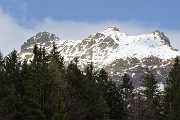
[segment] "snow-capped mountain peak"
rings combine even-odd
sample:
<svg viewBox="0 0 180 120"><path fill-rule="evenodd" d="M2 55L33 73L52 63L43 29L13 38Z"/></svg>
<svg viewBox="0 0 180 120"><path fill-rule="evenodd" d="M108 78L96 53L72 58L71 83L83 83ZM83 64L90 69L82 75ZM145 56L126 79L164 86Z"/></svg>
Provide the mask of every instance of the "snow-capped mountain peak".
<svg viewBox="0 0 180 120"><path fill-rule="evenodd" d="M121 36L126 36L126 34L125 33L121 33L119 29L115 27L108 27L108 28L100 32L100 33L105 35L107 37L108 36L113 38L117 38Z"/></svg>
<svg viewBox="0 0 180 120"><path fill-rule="evenodd" d="M155 35L159 36L161 41L164 41L164 44L170 46L168 47L172 47L170 44L169 38L164 35L164 33L158 30L157 30L153 32L153 35Z"/></svg>
<svg viewBox="0 0 180 120"><path fill-rule="evenodd" d="M64 60L67 62L74 59L74 57L78 57L81 68L84 68L89 62L93 62L96 67L97 65L99 69L103 67L107 70L110 75L115 76L121 75L125 72L130 73L131 77L137 80L141 74L145 67L149 67L158 71L156 74L161 80L159 81L163 82L164 77L168 70L170 70L170 64L173 58L180 55L180 52L174 48L170 44L170 40L165 36L163 32L157 31L157 30L151 33L133 36L127 34L119 31L119 29L115 27L108 27L108 28L95 34L93 34L82 40L77 41L61 40L53 34L46 32L41 32L27 40L21 47L21 51L19 54L19 59L28 59L33 57L32 54L34 43L44 46L49 52L52 47L52 42L56 42L61 55L64 56Z"/></svg>
<svg viewBox="0 0 180 120"><path fill-rule="evenodd" d="M40 32L38 33L34 36L27 40L27 42L23 42L25 43L21 46L21 52L31 52L33 47L34 47L34 44L41 45L46 47L46 46L48 47L49 46L54 42L59 42L59 38L55 36L55 35L48 32L42 31L44 32Z"/></svg>
<svg viewBox="0 0 180 120"><path fill-rule="evenodd" d="M113 27L109 27L104 30L105 31L119 31L119 29L115 27L111 26Z"/></svg>

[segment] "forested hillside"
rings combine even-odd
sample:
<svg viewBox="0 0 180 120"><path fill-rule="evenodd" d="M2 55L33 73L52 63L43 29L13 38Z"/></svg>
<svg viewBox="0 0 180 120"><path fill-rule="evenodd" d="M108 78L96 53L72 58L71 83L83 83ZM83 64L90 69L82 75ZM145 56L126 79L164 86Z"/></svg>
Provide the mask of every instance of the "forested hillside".
<svg viewBox="0 0 180 120"><path fill-rule="evenodd" d="M69 61L67 66L65 66L64 58L60 54L55 44L53 44L53 48L49 54L46 52L45 48L39 48L35 44L33 52L33 58L29 63L25 60L19 62L17 58L17 53L14 49L8 56L4 57L0 53L0 119L3 120L180 120L180 62L178 57L177 57L166 81L165 91L159 91L158 88L157 81L148 68L141 78L141 85L143 89L136 90L128 74L124 73L120 84L117 84L110 79L107 73L103 68L99 70L94 68L93 63L86 65L84 70L78 68L78 58L76 58L72 61Z"/></svg>

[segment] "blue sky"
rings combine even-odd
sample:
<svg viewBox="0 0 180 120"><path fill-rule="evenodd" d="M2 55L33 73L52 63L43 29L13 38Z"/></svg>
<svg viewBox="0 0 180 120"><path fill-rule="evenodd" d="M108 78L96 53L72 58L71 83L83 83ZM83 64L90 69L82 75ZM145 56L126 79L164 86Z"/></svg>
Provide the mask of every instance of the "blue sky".
<svg viewBox="0 0 180 120"><path fill-rule="evenodd" d="M158 29L164 32L172 41L172 45L180 50L180 21L180 0L0 0L0 25L1 29L0 34L0 49L6 54L14 48L19 50L22 43L35 34L40 31L47 31L55 33L58 36L63 39L82 39L88 35L99 31L104 29L109 26L117 26L122 32L126 32L128 34L142 34L147 32L151 32ZM8 48L4 46L11 44ZM14 34L10 36L7 35Z"/></svg>

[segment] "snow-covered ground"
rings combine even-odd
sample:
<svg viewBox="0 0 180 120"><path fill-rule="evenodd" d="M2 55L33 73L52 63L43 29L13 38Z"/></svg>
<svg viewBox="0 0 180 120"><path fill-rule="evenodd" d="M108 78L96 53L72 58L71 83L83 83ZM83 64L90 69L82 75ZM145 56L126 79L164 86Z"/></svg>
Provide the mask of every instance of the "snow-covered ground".
<svg viewBox="0 0 180 120"><path fill-rule="evenodd" d="M177 56L180 56L180 52L174 48L170 44L170 40L162 32L158 31L153 31L155 32L139 35L128 35L122 32L117 28L113 27L109 27L104 30L89 36L83 40L61 40L53 34L46 32L40 32L35 36L31 38L23 45L20 53L18 54L20 59L30 59L33 57L32 52L35 42L39 46L43 46L49 53L52 48L52 43L55 42L61 55L64 57L65 62L68 62L72 60L76 57L78 57L79 63L83 69L88 63L92 62L97 68L101 68L106 67L112 63L112 65L108 72L111 75L120 75L122 71L121 70L117 70L116 65L122 64L124 63L115 63L119 61L118 60L122 59L123 61L127 61L129 65L128 68L123 68L125 73L126 69L127 70L131 71L131 77L136 79L140 79L137 76L138 72L138 68L141 69L146 67L155 69L157 73L157 76L160 76L160 78L165 79L165 76L161 73L167 74L164 69L170 64L171 60ZM163 61L158 65L151 63L147 67L146 62L144 65L144 61L147 58L151 59L151 57L159 59ZM134 59L132 58L139 59L137 64L130 65L130 61ZM131 70L136 70L136 74ZM162 85L160 85L160 88L163 89ZM116 68L116 72L115 69L113 69ZM163 81L165 80L160 80Z"/></svg>
<svg viewBox="0 0 180 120"><path fill-rule="evenodd" d="M60 40L56 38L55 37L56 44L57 44L60 51L61 51L61 55L65 57L65 61L69 61L71 59L75 57L81 56L85 56L84 58L79 60L97 63L99 62L103 65L109 64L108 63L120 58L125 59L129 57L130 58L135 58L140 59L147 58L152 56L165 60L169 59L174 58L178 55L180 55L180 52L175 50L171 47L170 43L169 46L161 37L161 32L157 31L152 33L139 35L135 36L131 36L121 32L116 28L114 27L110 27L100 32L99 31L100 36L96 37L96 34L91 35L87 38L83 40L76 41L70 40ZM21 55L21 58L25 58L25 54L31 54L29 53L25 53ZM37 38L34 37L35 40L42 36L38 35ZM29 50L33 48L33 46L29 46ZM47 47L46 50L47 48L50 52L51 47ZM91 51L91 55L87 54ZM89 45L94 42L95 44ZM103 44L105 47L102 48Z"/></svg>

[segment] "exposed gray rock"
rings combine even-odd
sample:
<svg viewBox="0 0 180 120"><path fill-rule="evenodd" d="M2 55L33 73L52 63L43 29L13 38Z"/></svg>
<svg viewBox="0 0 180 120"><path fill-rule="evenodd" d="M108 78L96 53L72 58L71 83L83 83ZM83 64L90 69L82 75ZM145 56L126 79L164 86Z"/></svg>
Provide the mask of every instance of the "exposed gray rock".
<svg viewBox="0 0 180 120"><path fill-rule="evenodd" d="M108 73L114 81L120 82L121 77L125 72L129 74L132 80L134 85L140 85L140 81L142 78L143 73L146 71L147 67L149 68L151 72L155 75L156 79L160 82L165 83L166 79L167 76L172 67L173 61L173 59L166 59L166 60L153 56L149 53L147 57L137 58L135 57L138 55L137 51L136 53L129 54L131 55L126 58L121 58L118 56L121 51L117 50L122 50L129 47L131 43L126 42L121 45L120 42L124 40L120 37L123 36L125 37L123 38L130 37L123 33L117 32L119 29L115 27L108 27L105 32L109 33L107 34L106 34L102 32L91 35L83 40L79 42L76 44L74 44L68 41L64 41L63 43L59 44L58 48L61 54L62 54L67 58L65 59L67 63L75 57L79 57L79 65L81 69L85 68L88 62L92 62L93 59L95 68L104 67L107 71ZM51 49L49 49L54 41L59 41L59 38L54 35L47 32L41 32L36 35L37 36L32 37L25 42L24 43L21 47L21 52L17 55L22 56L20 55L25 56L26 60L27 59L33 58L32 57L33 48L34 44L42 45L44 47L49 50ZM145 42L145 46L148 42L148 41L153 39L153 41L159 40L162 42L161 46L168 45L171 50L176 51L170 44L169 39L165 36L163 32L158 31L154 31L153 33L154 35L150 34L151 37L145 37L146 41ZM139 38L134 38L133 37L132 42L140 41L144 39L145 38L141 37ZM106 60L108 60L108 57L111 57L110 61L106 64L101 64ZM148 48L152 48L157 47L154 45L149 44ZM116 53L114 57L116 58L112 60L112 53ZM128 53L124 53L129 55L128 51L124 51ZM111 34L114 30L114 34L111 35L110 32ZM26 54L23 53L28 53ZM99 62L96 61L101 61Z"/></svg>
<svg viewBox="0 0 180 120"><path fill-rule="evenodd" d="M129 74L131 79L133 80L133 84L136 85L140 85L140 80L143 79L143 74L146 70L148 68L155 76L155 78L159 81L157 82L161 82L165 84L166 80L166 78L168 75L173 65L174 60L168 60L164 62L160 59L155 57L150 57L152 58L146 58L141 61L136 58L127 58L126 60L120 59L114 61L106 67L106 69L111 76L112 79L116 78L117 79L121 79L121 77L124 73L124 71ZM164 66L166 67L161 67ZM113 70L113 74L112 72Z"/></svg>
<svg viewBox="0 0 180 120"><path fill-rule="evenodd" d="M94 37L95 39L100 38L106 36L104 34L100 33L96 33L96 35Z"/></svg>
<svg viewBox="0 0 180 120"><path fill-rule="evenodd" d="M115 42L112 38L108 36L108 37L103 40L103 42Z"/></svg>
<svg viewBox="0 0 180 120"><path fill-rule="evenodd" d="M59 40L60 39L53 34L51 34L47 32L40 32L35 35L37 36L31 37L31 38L26 41L28 42L24 42L24 43L21 47L21 52L32 52L32 49L35 44L40 44L44 46L44 47L51 46L53 41Z"/></svg>
<svg viewBox="0 0 180 120"><path fill-rule="evenodd" d="M161 39L162 40L164 41L164 44L170 46L168 47L172 47L170 44L169 38L165 36L163 32L161 32L158 30L157 30L152 33L158 35Z"/></svg>
<svg viewBox="0 0 180 120"><path fill-rule="evenodd" d="M115 27L109 27L106 29L111 29L113 31L119 31L119 29Z"/></svg>

